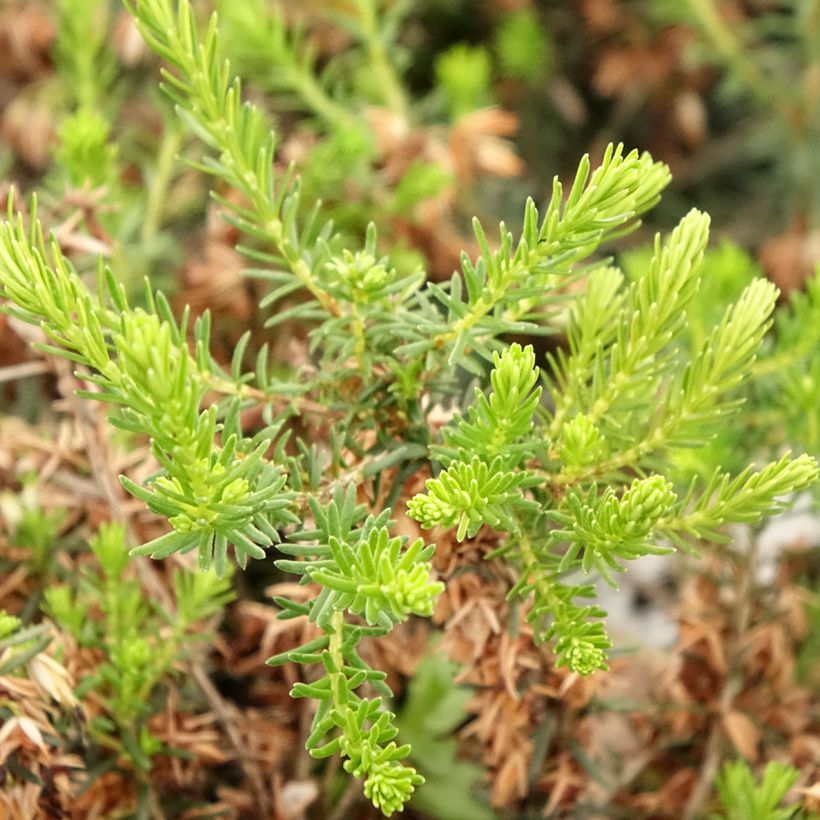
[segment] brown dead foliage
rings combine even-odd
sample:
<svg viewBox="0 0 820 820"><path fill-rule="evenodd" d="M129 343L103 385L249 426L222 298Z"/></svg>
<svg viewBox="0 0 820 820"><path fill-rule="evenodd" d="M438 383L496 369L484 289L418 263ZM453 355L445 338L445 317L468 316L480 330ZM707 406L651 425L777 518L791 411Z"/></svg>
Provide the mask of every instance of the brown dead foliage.
<svg viewBox="0 0 820 820"><path fill-rule="evenodd" d="M19 158L35 171L43 171L49 163L51 148L55 133L55 125L52 111L48 104L33 93L19 95L6 106L0 119L0 135L12 148Z"/></svg>
<svg viewBox="0 0 820 820"><path fill-rule="evenodd" d="M30 772L41 784L16 779L0 790L0 816L23 820L40 817L68 817L78 789L75 773L82 771L84 765L79 755L65 753L60 732L54 727L60 708L71 704L58 704L34 682L25 678L10 675L0 678L0 706L13 715L0 725L0 771L5 773L11 766ZM55 667L65 670L59 663L52 661ZM56 747L52 738L57 738Z"/></svg>
<svg viewBox="0 0 820 820"><path fill-rule="evenodd" d="M437 196L426 199L416 205L413 213L394 215L393 222L397 235L424 252L429 264L430 275L435 279L447 278L458 266L462 250L472 250L472 240L456 227L459 199L478 176L517 177L524 171L524 165L507 140L517 131L518 117L510 112L492 108L468 113L449 128L439 126L411 127L400 117L382 108L370 108L366 113L368 123L376 140L384 182L389 185L396 185L415 161L435 162L453 173L452 181Z"/></svg>
<svg viewBox="0 0 820 820"><path fill-rule="evenodd" d="M782 232L767 239L760 248L759 260L768 277L772 279L786 296L794 290L802 287L804 283L813 273L820 258L820 232L815 228L809 228L802 220L793 224Z"/></svg>
<svg viewBox="0 0 820 820"><path fill-rule="evenodd" d="M55 27L45 4L38 2L18 2L6 2L0 10L0 76L17 81L28 81L50 71L51 63L50 53L56 34Z"/></svg>
<svg viewBox="0 0 820 820"><path fill-rule="evenodd" d="M633 817L679 818L702 810L720 763L738 755L762 766L771 759L789 760L802 771L799 785L811 801L811 785L820 775L820 714L816 697L794 680L794 654L806 631L800 592L782 572L775 589L759 589L744 576L736 557L724 553L700 568L683 587L679 605L679 639L672 651L632 654L613 662L611 671L585 679L556 668L549 652L533 643L531 629L524 621L526 604L514 612L505 598L511 582L506 565L481 560L497 543L479 538L459 545L447 534L434 534L439 545L437 568L448 585L435 614L445 631L444 648L464 667L458 679L477 686L470 710L476 717L460 732L464 753L479 757L486 767L494 806L541 808L545 816L594 816L615 804ZM546 730L549 739L543 760L533 763L534 738ZM706 792L698 794L706 772Z"/></svg>
<svg viewBox="0 0 820 820"><path fill-rule="evenodd" d="M651 23L651 15L643 16L616 0L583 0L580 9L589 42L586 53L592 65L589 82L594 94L616 102L599 143L624 130L640 111L641 120L646 122L650 141L646 147L673 167L687 154L703 146L709 137L705 96L713 81L713 73L702 68L693 68L685 58L695 33L684 25L658 26Z"/></svg>

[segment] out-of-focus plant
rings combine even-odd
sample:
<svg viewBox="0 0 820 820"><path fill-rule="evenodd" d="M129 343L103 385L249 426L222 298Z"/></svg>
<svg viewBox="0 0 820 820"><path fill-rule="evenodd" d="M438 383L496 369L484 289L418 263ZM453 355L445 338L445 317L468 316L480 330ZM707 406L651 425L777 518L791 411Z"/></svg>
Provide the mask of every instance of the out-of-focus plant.
<svg viewBox="0 0 820 820"><path fill-rule="evenodd" d="M803 816L798 807L780 807L781 803L786 794L799 778L799 771L792 766L774 761L767 765L759 782L756 781L748 764L743 760L726 762L717 780L717 789L723 810L711 816L717 820L786 820Z"/></svg>
<svg viewBox="0 0 820 820"><path fill-rule="evenodd" d="M41 503L33 477L25 478L21 492L6 491L0 495L0 509L13 544L29 551L31 566L36 574L43 575L49 570L50 559L57 543L58 533L66 517L66 511L59 508L46 508Z"/></svg>
<svg viewBox="0 0 820 820"><path fill-rule="evenodd" d="M74 583L51 584L45 594L45 609L62 631L72 636L79 647L98 651L102 660L93 673L77 681L76 694L84 698L91 692L101 699L104 711L90 722L87 730L102 747L111 749L128 760L142 779L148 775L154 756L165 750L163 744L149 732L146 720L159 709L152 698L158 685L172 673L175 665L183 661L193 641L207 636L194 631L205 620L219 613L232 596L229 578L218 578L215 573L175 569L173 579L176 607L171 621L158 603L146 599L140 583L127 572L129 560L122 527L115 524L104 525L89 544L100 568L86 572ZM93 616L98 609L101 617Z"/></svg>
<svg viewBox="0 0 820 820"><path fill-rule="evenodd" d="M458 742L448 735L468 718L466 706L473 695L473 689L454 683L458 667L433 649L421 662L415 671L409 685L406 700L397 715L397 724L402 737L412 745L412 759L417 762L426 779L414 797L414 807L442 820L492 820L494 814L476 795L476 784L481 774L481 767L457 757Z"/></svg>
<svg viewBox="0 0 820 820"><path fill-rule="evenodd" d="M24 627L19 618L10 615L4 611L0 610L0 675L7 675L23 667L39 654L51 641L47 626L43 625Z"/></svg>
<svg viewBox="0 0 820 820"><path fill-rule="evenodd" d="M696 170L699 164L716 180L722 174L744 182L734 197L743 199L737 211L744 223L736 226L754 243L764 238L763 259L770 274L792 285L811 272L818 259L816 232L820 229L820 199L813 181L820 171L816 148L820 130L820 4L811 0L803 3L741 6L710 0L688 0L684 3L660 3L653 11L662 23L686 24L696 34L685 55L692 64L719 70L719 83L705 103L711 139L704 144L701 163L696 153L690 164Z"/></svg>

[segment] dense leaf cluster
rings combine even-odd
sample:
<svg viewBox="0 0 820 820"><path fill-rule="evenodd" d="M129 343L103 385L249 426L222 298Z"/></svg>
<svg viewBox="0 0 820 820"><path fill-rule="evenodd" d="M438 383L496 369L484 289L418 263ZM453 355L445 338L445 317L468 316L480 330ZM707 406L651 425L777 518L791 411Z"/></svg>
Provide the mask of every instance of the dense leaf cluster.
<svg viewBox="0 0 820 820"><path fill-rule="evenodd" d="M320 676L295 684L292 694L319 702L307 747L315 757L339 753L374 804L388 815L401 809L422 777L404 763L410 749L398 744L383 673L366 665L356 647L364 637L382 635L410 616L429 616L444 585L432 578L433 545L392 534L391 509L404 513L403 484L420 469L429 471L425 489L407 502L406 513L424 528L454 528L456 539L473 538L484 526L498 532L498 550L519 572L509 596L523 598L537 640L552 642L558 662L584 675L606 667L610 643L595 596L594 579L610 582L639 556L721 540L727 523L757 521L818 477L814 458L785 456L732 473L719 468L705 481L685 468L680 448L708 447L717 425L738 414L775 306L777 291L769 282L753 279L693 347L689 311L699 298L709 219L698 211L689 212L665 239L657 236L650 261L631 281L598 252L602 244L633 229L670 179L668 169L648 156L610 145L596 170L585 156L568 191L556 180L544 210L528 200L518 233L502 224L494 243L475 220L477 251L447 283L428 282L422 271L400 271L380 251L376 227L368 228L363 248L347 248L318 208L305 209L297 178L274 175L275 133L262 107L242 101L241 86L222 59L216 18L201 36L188 0L135 0L128 5L148 44L170 65L164 84L184 123L208 150L198 167L240 195L218 198L271 287L263 302L271 326L293 318L309 325L313 368L272 370L263 346L250 373L246 369L247 335L226 370L210 357L208 315L190 326L187 310L178 322L165 299L147 287L144 307L134 307L103 261L92 293L55 242L46 243L33 212L28 231L12 203L0 233L0 289L12 314L41 327L50 341L41 349L71 359L90 388L81 395L113 404L112 423L149 439L159 470L141 486L124 477L124 488L169 522L169 533L131 551L156 558L196 549L200 568L226 574L229 548L242 568L276 543L278 569L295 575L315 593L306 603L277 598L283 618L305 618L317 626L319 638L270 660L317 666ZM563 329L568 343L540 363L533 346L507 342L509 334L554 334ZM440 431L431 423L431 410L455 399L468 374L479 380L471 398ZM291 439L294 416L307 424L320 418L329 431L325 446ZM294 43L287 88L309 94L298 79L310 64ZM798 317L796 330L785 319L780 338L798 350L812 346ZM241 410L261 404L264 423L256 433L243 432ZM374 483L377 510L357 499L365 479ZM815 286L793 312L817 312ZM787 388L799 397L804 384L791 378Z"/></svg>

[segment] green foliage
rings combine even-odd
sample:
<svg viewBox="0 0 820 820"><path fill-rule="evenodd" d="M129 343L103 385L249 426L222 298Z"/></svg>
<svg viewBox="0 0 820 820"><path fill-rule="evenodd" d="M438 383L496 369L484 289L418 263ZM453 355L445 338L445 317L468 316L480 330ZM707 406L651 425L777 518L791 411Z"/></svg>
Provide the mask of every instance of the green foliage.
<svg viewBox="0 0 820 820"><path fill-rule="evenodd" d="M53 553L58 541L58 535L65 522L67 515L66 510L59 508L48 508L42 505L36 485L34 477L24 477L22 490L19 494L7 491L0 495L0 507L8 529L11 543L29 551L31 566L35 574L42 575L48 571Z"/></svg>
<svg viewBox="0 0 820 820"><path fill-rule="evenodd" d="M108 142L110 129L109 123L98 113L86 109L82 109L64 120L58 132L59 146L54 157L64 171L71 185L80 187L87 182L96 187L110 183L114 179L117 148Z"/></svg>
<svg viewBox="0 0 820 820"><path fill-rule="evenodd" d="M110 271L100 268L100 296L94 299L54 242L49 252L35 220L27 238L21 216L16 222L3 224L4 291L18 306L12 310L23 319L39 323L70 359L97 371L86 378L100 389L92 397L125 407L117 422L122 428L151 435L153 452L166 471L146 489L122 479L127 488L172 522L174 531L140 548L138 553L160 556L198 549L200 566L207 570L214 560L221 574L225 571L228 543L232 544L241 565L250 557L263 557L259 542L266 547L279 537L275 527L290 496L282 491L285 481L281 471L261 459L270 439L263 433L255 439L246 439L239 428L237 402L228 409L224 422L217 424L217 407L199 413L199 406L215 367L207 354L208 321L198 321L195 332L198 338L196 356L190 355L185 340L187 314L177 326L164 299L145 294L150 312L129 308L123 289L113 281ZM222 433L223 448L216 448L213 441L218 430ZM37 278L33 292L27 285L32 275Z"/></svg>
<svg viewBox="0 0 820 820"><path fill-rule="evenodd" d="M652 545L651 536L655 527L677 498L671 486L660 474L644 479L635 479L619 498L609 486L601 494L593 483L584 495L574 488L569 489L566 497L567 513L553 512L556 521L568 528L553 531L553 538L566 541L569 545L558 566L559 573L571 567L580 556L582 570L588 574L593 567L612 585L616 585L610 571L622 572L626 569L616 559L631 560L645 554L663 554L672 550Z"/></svg>
<svg viewBox="0 0 820 820"><path fill-rule="evenodd" d="M544 30L532 8L526 7L510 13L503 18L496 35L496 49L501 69L505 73L525 81L534 82L542 78L549 65L551 47Z"/></svg>
<svg viewBox="0 0 820 820"><path fill-rule="evenodd" d="M582 475L585 468L604 459L608 453L607 443L600 431L585 413L580 413L565 423L562 433L559 454L561 461L565 466L568 475Z"/></svg>
<svg viewBox="0 0 820 820"><path fill-rule="evenodd" d="M473 695L472 689L455 684L457 667L434 649L419 663L409 683L406 699L397 717L397 725L401 734L412 746L412 759L418 763L426 779L413 796L413 806L432 817L444 820L490 820L496 815L475 796L476 784L481 775L480 767L457 757L458 741L449 735L469 717L465 707Z"/></svg>
<svg viewBox="0 0 820 820"><path fill-rule="evenodd" d="M725 820L787 820L796 816L796 807L778 807L788 791L795 783L799 776L799 771L792 766L776 761L769 762L764 771L761 781L757 783L749 766L744 760L728 761L723 767L717 779L717 788L722 804L722 811L714 815L715 820L725 818Z"/></svg>
<svg viewBox="0 0 820 820"><path fill-rule="evenodd" d="M760 375L767 378L766 391L760 405L775 412L785 428L787 441L800 441L812 453L820 453L820 358L816 355L820 343L820 267L806 283L805 292L794 291L787 310L780 311L777 317L775 341L767 357L761 360L757 368Z"/></svg>
<svg viewBox="0 0 820 820"><path fill-rule="evenodd" d="M820 13L814 2L747 8L739 15L729 18L716 0L687 0L683 3L664 1L648 6L651 16L658 16L662 24L688 26L693 33L685 60L714 73L718 84L716 95L722 109L732 112L731 116L714 119L713 139L736 140L737 149L729 152L713 167L711 177L719 186L723 180L742 180L743 189L737 201L757 205L741 209L740 218L751 236L768 236L790 227L808 226L810 232L817 227L820 202L813 180L820 169L815 147L820 131L820 110L818 96L812 91L820 36ZM717 204L723 199L718 189L713 194Z"/></svg>
<svg viewBox="0 0 820 820"><path fill-rule="evenodd" d="M491 99L490 85L491 73L491 65L490 56L486 49L465 44L456 44L438 58L435 66L436 78L446 97L451 118L455 119L478 108L488 105Z"/></svg>
<svg viewBox="0 0 820 820"><path fill-rule="evenodd" d="M320 62L308 31L301 25L286 25L281 8L258 0L237 4L224 1L216 3L220 16L221 44L224 55L230 58L240 74L252 77L256 83L273 92L285 107L306 110L326 126L346 128L354 123L354 109L362 104L386 104L399 114L405 108L404 91L395 73L394 65L399 48L395 40L397 27L403 13L402 3L387 9L377 0L357 0L344 8L333 9L337 21L353 38L343 57Z"/></svg>
<svg viewBox="0 0 820 820"><path fill-rule="evenodd" d="M562 299L561 290L581 274L576 268L604 242L627 233L638 224L636 217L653 206L670 177L666 167L635 151L625 155L621 146L608 146L600 166L592 172L588 156L582 159L568 195L556 177L546 210L541 216L532 199L525 204L522 232L517 240L504 224L500 225L498 245L493 250L478 219L472 224L480 252L476 262L462 256L462 277L454 276L447 289L428 283L428 290L445 309L445 318L422 302L423 309L406 317L415 320L402 328L412 341L399 350L406 355L430 350L448 353L447 366L460 365L483 377L485 361L492 361L492 351L499 348L498 337L510 332L541 334L554 332L553 320ZM435 366L428 356L427 367Z"/></svg>
<svg viewBox="0 0 820 820"><path fill-rule="evenodd" d="M203 620L219 613L233 597L229 579L219 579L213 571L196 573L177 568L172 575L178 605L171 621L157 603L146 598L140 583L127 572L130 563L122 526L105 523L89 544L101 571L87 571L70 583L50 585L45 594L47 611L61 629L72 635L80 646L99 650L103 659L94 673L77 682L77 693L96 692L104 705L104 714L91 721L90 732L105 746L116 749L131 761L136 770L144 775L150 770L153 756L163 751L162 745L148 730L146 720L160 708L153 700L157 688L185 655L186 647L193 639ZM100 618L92 614L98 607Z"/></svg>
<svg viewBox="0 0 820 820"><path fill-rule="evenodd" d="M363 781L365 794L387 816L401 809L415 787L424 781L413 768L402 764L410 751L409 746L398 746L394 740L398 732L393 723L394 715L383 707L382 697L362 698L354 691L367 681L382 683L384 675L369 668L356 651L356 645L364 634L380 634L384 630L354 626L344 622L342 610L337 610L324 623L327 635L301 648L270 659L269 663L276 664L290 660L302 663L321 663L326 674L310 684L297 683L290 694L295 697L310 697L319 701L307 745L312 756L319 758L338 753L345 757L344 769ZM318 609L315 600L311 607L298 608L289 602L279 601L288 617L314 613Z"/></svg>
<svg viewBox="0 0 820 820"><path fill-rule="evenodd" d="M716 471L704 487L699 488L697 480L693 480L688 492L676 508L677 515L660 520L659 526L666 536L683 546L682 534L713 541L729 541L728 537L718 531L726 522L750 523L783 510L788 502L784 500L790 494L810 486L817 479L817 461L812 457L804 454L793 459L787 454L756 472L751 465L735 477Z"/></svg>
<svg viewBox="0 0 820 820"><path fill-rule="evenodd" d="M349 40L342 54L319 53L315 36L328 22L319 7L297 15L283 14L280 6L260 0L238 3L223 0L216 4L220 17L220 49L242 77L266 91L276 110L299 110L311 136L312 148L294 159L300 176L299 197L293 204L306 216L315 201L322 199L323 213L332 219L340 232L355 242L376 213L407 220L417 202L437 196L453 179L453 170L436 161L415 160L396 184L385 172L378 131L369 120L374 106L387 111L398 128L439 112L432 92L430 100L414 106L401 78L409 54L400 42L401 26L412 7L410 3L387 3L362 0L334 8L333 19ZM391 256L394 265L408 249L392 247Z"/></svg>
<svg viewBox="0 0 820 820"><path fill-rule="evenodd" d="M355 690L370 680L386 695L391 694L383 682L385 674L371 669L361 658L356 647L362 636L383 634L411 614L431 615L433 602L444 586L431 580L428 560L434 548L424 547L420 538L404 550L404 539L388 537L388 509L376 518L369 515L360 527L366 508L356 503L353 484L345 490L338 488L326 509L311 495L308 499L316 529L297 533L291 543L280 546L283 552L308 561L279 560L276 566L323 585L320 594L306 605L298 605L286 599L277 599L285 618L305 615L321 627L325 635L306 645L270 659L269 664L292 662L322 664L326 675L311 684L297 683L292 690L293 697L312 697L320 700L307 746L313 757L324 757L337 752L346 757L344 769L364 781L365 795L388 816L400 809L423 778L403 762L411 748L395 744L394 715L385 709L382 698L361 698ZM345 610L363 615L370 626L353 626L344 619ZM302 545L306 539L316 543Z"/></svg>
<svg viewBox="0 0 820 820"><path fill-rule="evenodd" d="M0 290L13 316L41 327L50 341L40 349L75 361L79 378L95 387L79 394L111 405L111 422L134 436L146 436L160 470L141 485L123 477L126 490L168 521L169 532L130 552L160 558L196 550L201 575L176 575L177 609L168 625L128 576L121 530L103 530L92 546L103 573L49 591L50 613L83 644L101 649L106 660L85 686L102 694L109 717L93 727L145 772L158 746L144 728L149 695L168 671L192 623L217 612L228 596L229 549L241 567L277 545L276 567L311 587L307 600L276 599L283 618L305 618L318 629L318 637L269 661L316 666L319 674L294 684L292 695L318 701L307 748L317 759L338 753L374 805L388 815L401 810L423 777L406 764L411 748L399 743L384 673L367 665L357 647L412 616L429 616L443 587L432 575L433 546L396 535L390 516L404 514L404 482L419 471L431 476L405 510L425 528L454 527L459 541L490 527L514 576L510 598L520 598L536 639L552 643L558 663L584 675L606 667L610 641L594 598L597 575L610 582L637 557L724 540L724 524L757 521L817 479L817 464L810 456L789 457L764 446L704 482L680 456L682 448L707 448L727 421L738 419L772 318L778 291L764 280L752 279L705 325L694 322L710 220L693 209L626 279L603 254L603 246L635 228L669 181L669 170L648 155L609 145L596 169L585 156L567 190L556 178L543 210L528 199L519 231L502 224L494 243L475 219L476 257L463 254L460 271L443 284L384 256L374 224L356 244L337 233L291 171L278 172L275 133L263 108L245 101L227 62L215 16L202 34L188 0L136 0L128 5L147 43L168 65L164 85L187 129L206 149L194 166L215 178L220 203L269 289L262 301L271 327L295 320L309 332L309 366L270 360L264 345L248 372L250 335L243 336L228 367L215 362L209 351L210 317L176 319L167 300L146 286L143 307L133 307L111 270L101 260L94 292L35 219L13 211L0 229ZM407 103L386 49L397 19L372 0L357 0L346 17L363 71L376 80L367 93L403 117ZM270 66L283 68L276 92L298 93L317 117L337 122L308 46L266 11L261 19L274 44ZM481 103L484 58L462 50L440 63L441 81L459 112ZM567 337L541 365L532 346L508 342L510 335L556 334ZM329 155L355 154L358 135L345 129ZM434 183L410 178L398 201L413 202ZM253 14L229 10L233 34L252 29ZM793 308L799 325L816 308L814 290ZM456 402L453 419L440 430L432 410ZM471 401L457 402L468 374L479 380ZM243 410L262 407L259 428L243 426ZM782 344L806 345L786 321ZM72 158L83 157L85 142L76 135ZM103 620L88 617L98 602Z"/></svg>
<svg viewBox="0 0 820 820"><path fill-rule="evenodd" d="M539 374L535 364L535 354L531 345L523 348L515 342L502 354L493 351L494 368L490 376L491 392L489 400L481 390L476 389L474 402L469 409L467 418L461 418L458 423L447 428L444 435L447 446L438 449L439 456L447 463L473 455L489 460L499 457L506 467L515 468L529 453L521 442L532 430L534 416L540 400L542 388L536 386Z"/></svg>
<svg viewBox="0 0 820 820"><path fill-rule="evenodd" d="M577 572L599 574L612 585L625 560L669 551L659 537L687 550L698 540L724 541L721 529L728 522L753 522L781 508L781 497L813 484L818 466L811 456L783 457L757 471L751 466L734 477L718 469L708 483L688 476L669 455L681 447L705 446L714 437L718 422L738 412L743 403L732 394L752 376L756 353L770 324L777 293L769 282L753 280L692 355L681 342L687 331L686 309L701 285L698 271L707 237L707 218L693 210L663 243L658 239L647 270L624 289L621 273L603 266L588 274L586 291L569 310L568 352L559 351L551 363L553 411L546 415L525 399L537 380L520 378L535 361L515 344L494 361L491 397L478 396L464 419L457 416L443 432L444 446L435 452L447 466L408 506L408 513L426 526L458 526L457 539L472 536L485 524L513 535L497 552L508 556L517 550L523 573L510 596L532 596L531 620L545 640L555 640L559 662L586 674L605 665L605 651L610 644L599 618L605 614L598 607L574 602L595 596L589 583L566 583ZM508 454L509 468L500 456L489 462L497 441ZM519 415L491 411L515 403L525 412ZM644 476L628 482L628 471L636 470ZM505 375L516 361L516 378Z"/></svg>
<svg viewBox="0 0 820 820"><path fill-rule="evenodd" d="M388 529L371 527L359 549L353 550L333 536L329 536L329 547L336 566L331 570L316 569L310 573L310 577L327 588L342 593L337 604L355 614L361 614L369 624L383 623L385 616L394 622L400 622L410 615L431 616L435 598L443 589L443 584L429 584L431 568L427 560L432 554L434 547L424 545L422 539L418 539L402 552L402 538L390 538Z"/></svg>
<svg viewBox="0 0 820 820"><path fill-rule="evenodd" d="M457 538L473 537L485 523L497 529L508 530L517 530L516 519L510 513L510 508L527 504L519 491L526 479L526 475L503 470L503 459L498 458L487 464L476 455L470 462L458 462L435 478L428 481L426 486L427 494L415 496L408 504L408 513L426 528L437 526L452 527L457 525Z"/></svg>
<svg viewBox="0 0 820 820"><path fill-rule="evenodd" d="M56 173L52 174L60 186L68 185L78 189L88 184L95 189L105 185L110 189L116 186L118 149L110 142L111 128L106 105L117 76L116 62L108 45L111 11L108 0L57 0L58 32L56 47L56 69L62 93L68 109L57 130L58 143L55 151Z"/></svg>
<svg viewBox="0 0 820 820"><path fill-rule="evenodd" d="M330 72L323 78L316 65L316 54L300 31L289 32L283 19L281 10L261 0L250 0L241 4L226 2L217 3L220 19L221 46L225 56L229 57L239 73L251 77L263 87L282 96L292 106L303 104L318 117L334 123L345 123L349 118L348 110L333 99L329 87Z"/></svg>
<svg viewBox="0 0 820 820"><path fill-rule="evenodd" d="M67 93L81 112L92 112L98 108L104 91L112 84L115 74L115 67L113 56L106 46L109 25L110 5L106 0L57 0L58 30L56 53L58 68Z"/></svg>
<svg viewBox="0 0 820 820"><path fill-rule="evenodd" d="M51 642L52 638L46 625L39 625L24 627L20 619L0 609L0 675L7 675L20 669L43 650Z"/></svg>
<svg viewBox="0 0 820 820"><path fill-rule="evenodd" d="M5 640L9 636L16 631L20 624L19 619L10 615L3 610L0 614L0 640Z"/></svg>

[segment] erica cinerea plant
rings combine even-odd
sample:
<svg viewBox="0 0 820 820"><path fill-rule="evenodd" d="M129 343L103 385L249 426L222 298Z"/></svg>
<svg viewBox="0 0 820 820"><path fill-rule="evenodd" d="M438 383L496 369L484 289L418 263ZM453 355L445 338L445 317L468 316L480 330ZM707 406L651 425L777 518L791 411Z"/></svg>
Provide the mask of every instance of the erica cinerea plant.
<svg viewBox="0 0 820 820"><path fill-rule="evenodd" d="M586 156L566 189L557 178L543 208L528 199L520 228L503 225L492 239L475 219L476 254L444 284L429 281L422 270L398 270L371 223L362 247L347 247L316 203L303 203L298 177L276 171L277 134L262 106L244 101L240 84L222 58L216 16L202 32L187 0L136 0L127 5L148 45L165 61L164 86L184 125L206 150L196 167L214 178L216 198L268 288L260 306L273 337L286 319L310 326L310 368L271 360L266 346L252 360L249 334L238 343L229 367L210 355L210 316L175 315L167 299L148 285L139 307L101 258L95 287L90 289L37 221L36 208L18 214L13 199L0 233L0 284L10 314L42 328L49 340L40 349L75 362L85 398L111 404L111 424L149 440L159 470L142 484L123 477L123 488L169 522L167 533L130 551L157 559L194 551L200 570L224 577L232 560L244 569L250 559L271 561L310 590L305 600L275 599L284 619L303 618L315 625L318 637L269 660L307 668L291 695L317 701L307 747L315 758L338 755L385 816L401 810L422 778L406 761L411 749L400 743L383 671L370 667L359 652L362 640L380 637L411 616L430 617L447 580L436 578L431 565L436 540L451 528L459 541L490 528L516 577L508 596L521 600L536 639L551 646L557 663L583 675L606 669L610 641L594 587L598 577L611 585L639 557L723 541L725 524L756 521L782 508L785 498L815 482L818 471L813 457L787 455L734 472L692 475L675 456L682 448L707 447L717 428L744 411L740 390L754 375L756 355L771 324L778 289L760 278L751 282L694 350L687 349L688 308L699 292L710 219L694 209L667 235L656 237L649 264L629 283L601 247L635 229L669 181L669 170L646 154L609 145L596 168ZM508 339L562 333L566 340L549 355L536 355L534 345ZM453 418L439 431L431 421L432 408L455 404ZM406 481L420 471L428 476L424 491L407 498ZM427 531L425 539L400 535L408 517ZM242 412L259 406L263 422L249 429ZM370 24L374 3L359 0L360 25ZM323 441L307 441L303 430L321 424ZM475 387L463 398L467 378Z"/></svg>

